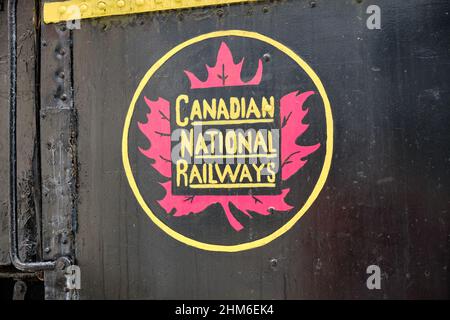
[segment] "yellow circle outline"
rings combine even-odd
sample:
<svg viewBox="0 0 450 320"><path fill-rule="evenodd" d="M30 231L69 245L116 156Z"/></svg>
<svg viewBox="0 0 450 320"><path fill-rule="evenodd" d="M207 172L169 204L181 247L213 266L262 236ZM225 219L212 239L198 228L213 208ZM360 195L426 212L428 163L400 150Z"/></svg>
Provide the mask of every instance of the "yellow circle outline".
<svg viewBox="0 0 450 320"><path fill-rule="evenodd" d="M177 240L186 244L203 250L225 252L236 252L256 248L267 244L291 229L296 222L306 213L318 196L324 185L330 169L333 149L333 121L330 103L324 88L319 78L306 62L301 59L295 52L279 42L261 34L254 32L239 30L227 30L225 31L218 31L200 35L190 39L178 45L169 51L150 68L140 82L136 90L131 102L126 116L122 140L122 158L126 175L132 190L138 202L153 222L165 232ZM322 98L324 105L327 130L326 151L324 163L320 176L312 192L303 206L286 224L272 233L260 239L245 243L234 245L222 245L210 244L194 240L179 233L169 227L156 217L148 206L140 193L131 170L128 154L128 137L129 129L136 102L142 91L149 80L160 67L175 54L181 50L191 45L204 40L224 36L237 36L256 39L267 43L275 47L286 54L298 64L308 75L312 79Z"/></svg>

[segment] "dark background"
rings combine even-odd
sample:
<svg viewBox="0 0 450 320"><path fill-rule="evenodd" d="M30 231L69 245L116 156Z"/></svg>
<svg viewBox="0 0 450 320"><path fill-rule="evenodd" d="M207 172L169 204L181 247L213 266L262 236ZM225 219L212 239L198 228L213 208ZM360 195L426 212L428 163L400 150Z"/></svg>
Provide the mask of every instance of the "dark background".
<svg viewBox="0 0 450 320"><path fill-rule="evenodd" d="M306 201L315 185L322 169L325 153L326 132L325 115L322 99L313 82L301 68L285 54L277 49L258 40L235 37L221 37L206 40L190 46L179 52L161 67L148 82L136 104L129 130L129 157L133 174L141 194L150 208L159 219L176 231L195 240L211 244L220 244L227 245L244 243L259 239L272 233L281 227L297 213ZM160 183L168 180L157 172L151 165L152 161L138 151L138 147L148 149L149 141L139 129L137 123L146 123L149 110L143 96L155 101L160 97L169 101L171 105L171 127L175 129L175 101L178 94L185 93L190 97L190 103L197 98L208 99L232 96L253 96L258 97L274 95L276 102L276 121L260 128L279 127L279 101L281 97L294 91L304 92L312 90L317 93L309 98L302 107L311 109L302 121L311 125L303 135L296 137L299 144L307 146L321 143L321 147L306 158L310 161L301 170L286 181L281 182L281 176L278 174L278 190L260 188L253 194L280 194L282 189L291 188L286 200L294 209L287 212L276 211L268 216L263 216L257 213L251 213L252 219L232 205L232 212L245 228L237 232L230 225L221 206L214 203L203 212L177 217L161 208L156 201L164 198L165 192ZM183 70L188 69L202 79L207 78L205 65L214 66L216 62L217 52L222 41L226 41L233 54L236 63L245 57L242 75L244 81L253 77L259 61L265 53L271 53L270 63L264 63L262 80L260 86L248 86L189 90L190 84ZM240 194L249 195L249 189L238 189L200 190L196 193L188 192L193 189L185 188L184 194L224 194L233 195ZM244 129L259 128L254 125L233 126ZM124 117L130 105L124 104L121 108ZM139 72L145 74L151 65ZM150 55L146 60L151 61Z"/></svg>

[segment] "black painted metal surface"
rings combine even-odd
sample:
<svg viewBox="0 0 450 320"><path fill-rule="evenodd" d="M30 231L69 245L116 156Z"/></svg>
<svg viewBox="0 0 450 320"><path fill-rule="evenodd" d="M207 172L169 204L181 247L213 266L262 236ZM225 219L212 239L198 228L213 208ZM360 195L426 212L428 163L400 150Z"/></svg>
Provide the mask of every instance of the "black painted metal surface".
<svg viewBox="0 0 450 320"><path fill-rule="evenodd" d="M440 1L376 2L382 9L382 30L369 30L366 26L368 2L340 1L316 1L313 7L309 1L281 1L276 3L248 4L216 9L206 9L83 21L80 29L74 32L74 73L75 103L79 116L79 132L78 143L80 170L77 247L77 258L83 274L82 298L421 298L448 297L448 245L449 143L448 124L450 25L448 3ZM261 248L232 254L208 252L191 248L170 238L151 222L134 199L122 170L120 143L125 112L138 83L148 68L167 51L182 41L207 32L227 29L244 29L267 35L289 46L311 65L320 77L329 95L334 116L335 146L331 172L324 189L312 207L287 234ZM368 290L366 286L366 267L372 264L379 265L382 271L382 290Z"/></svg>

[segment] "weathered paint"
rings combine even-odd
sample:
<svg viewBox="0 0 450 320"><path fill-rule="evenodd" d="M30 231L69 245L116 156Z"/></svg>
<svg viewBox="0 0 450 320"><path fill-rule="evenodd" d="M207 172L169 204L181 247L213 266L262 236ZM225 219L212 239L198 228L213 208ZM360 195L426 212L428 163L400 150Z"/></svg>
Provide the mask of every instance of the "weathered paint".
<svg viewBox="0 0 450 320"><path fill-rule="evenodd" d="M17 129L18 159L18 208L19 248L22 261L32 261L40 256L39 244L40 225L35 222L39 221L40 203L40 190L38 152L38 146L36 131L36 100L35 93L36 33L34 18L34 1L19 1L18 8L22 14L18 16L18 91L17 106L19 111L17 117L18 125ZM6 4L0 12L0 111L2 115L0 121L0 180L2 184L0 188L0 265L10 265L9 252L9 226L8 209L9 189L8 185L9 177L9 132L8 128L9 120L9 71L7 19Z"/></svg>
<svg viewBox="0 0 450 320"><path fill-rule="evenodd" d="M448 293L448 168L448 154L442 147L448 144L448 66L449 5L435 1L392 2L376 1L382 8L382 30L367 30L366 25L366 3L316 1L312 8L309 1L282 1L277 3L247 4L223 8L140 15L135 17L101 19L82 23L80 30L74 31L74 73L75 105L79 114L79 160L80 164L79 229L77 236L77 258L83 274L81 298L398 298L447 297ZM275 38L301 54L321 78L333 106L335 137L335 151L330 175L322 192L307 214L288 233L264 247L240 253L223 253L205 252L174 241L148 220L129 189L121 164L120 140L124 112L137 85L148 68L175 45L202 33L229 29L251 30ZM379 264L383 273L382 290L368 290L365 286L367 265Z"/></svg>

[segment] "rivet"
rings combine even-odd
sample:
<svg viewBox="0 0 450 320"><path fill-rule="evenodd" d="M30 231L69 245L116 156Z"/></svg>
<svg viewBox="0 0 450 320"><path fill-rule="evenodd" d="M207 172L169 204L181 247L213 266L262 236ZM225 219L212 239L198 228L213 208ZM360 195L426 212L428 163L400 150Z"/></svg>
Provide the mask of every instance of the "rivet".
<svg viewBox="0 0 450 320"><path fill-rule="evenodd" d="M65 265L63 261L59 261L59 259L56 263L56 269L59 270L63 270L65 269Z"/></svg>
<svg viewBox="0 0 450 320"><path fill-rule="evenodd" d="M51 248L50 247L46 247L44 250L44 252L48 254L49 253L51 252Z"/></svg>
<svg viewBox="0 0 450 320"><path fill-rule="evenodd" d="M140 6L144 4L146 2L143 0L136 0L136 5Z"/></svg>
<svg viewBox="0 0 450 320"><path fill-rule="evenodd" d="M125 2L123 0L119 0L118 2L117 0L117 5L120 9L121 8L125 6Z"/></svg>
<svg viewBox="0 0 450 320"><path fill-rule="evenodd" d="M269 53L265 53L263 56L263 58L265 62L269 62L271 59L271 55Z"/></svg>
<svg viewBox="0 0 450 320"><path fill-rule="evenodd" d="M58 10L60 14L64 14L67 10L67 7L65 6L60 6L58 9Z"/></svg>
<svg viewBox="0 0 450 320"><path fill-rule="evenodd" d="M97 7L101 10L105 10L107 6L105 2L101 1L97 3Z"/></svg>
<svg viewBox="0 0 450 320"><path fill-rule="evenodd" d="M84 3L80 5L80 10L81 12L85 12L88 8L87 4L84 4Z"/></svg>

